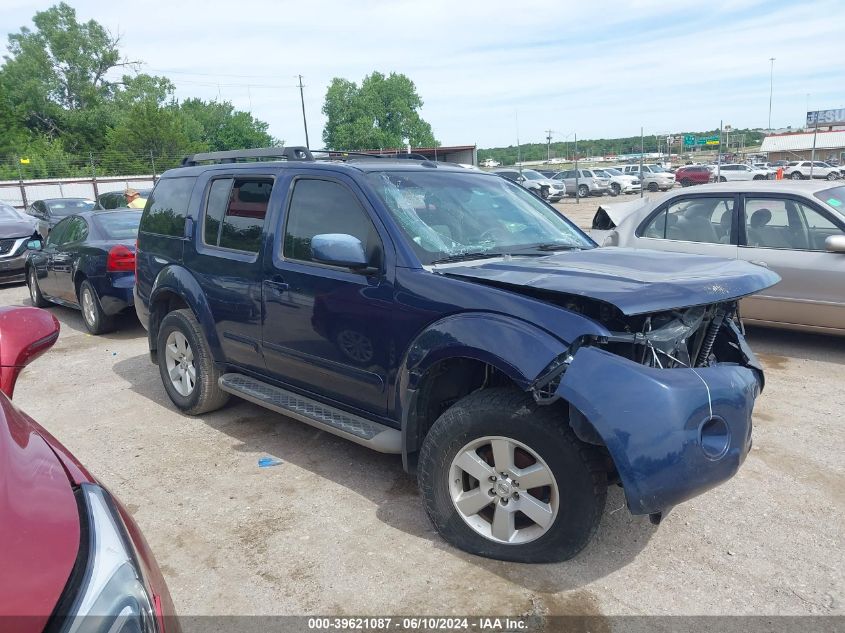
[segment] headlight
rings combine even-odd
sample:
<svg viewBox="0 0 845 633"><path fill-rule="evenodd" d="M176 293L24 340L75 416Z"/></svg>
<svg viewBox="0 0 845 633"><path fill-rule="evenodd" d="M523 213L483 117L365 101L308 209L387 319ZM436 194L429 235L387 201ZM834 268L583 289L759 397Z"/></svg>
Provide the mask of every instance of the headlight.
<svg viewBox="0 0 845 633"><path fill-rule="evenodd" d="M142 578L130 541L118 512L105 491L97 485L82 484L82 494L87 513L88 557L80 587L62 629L62 633L159 633L153 605Z"/></svg>

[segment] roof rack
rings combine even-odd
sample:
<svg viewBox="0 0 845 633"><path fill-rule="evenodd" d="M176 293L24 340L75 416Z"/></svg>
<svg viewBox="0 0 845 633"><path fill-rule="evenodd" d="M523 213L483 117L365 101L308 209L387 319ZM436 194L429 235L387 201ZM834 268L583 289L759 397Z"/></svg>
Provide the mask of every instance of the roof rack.
<svg viewBox="0 0 845 633"><path fill-rule="evenodd" d="M377 160L382 159L404 159L431 162L431 159L423 155L414 153L395 152L358 151L336 150L323 149L319 150L313 150L313 154L325 154L328 160L371 159ZM317 156L314 160L319 160L323 157Z"/></svg>
<svg viewBox="0 0 845 633"><path fill-rule="evenodd" d="M291 161L313 161L314 157L308 148L300 146L293 146L289 147L277 147L197 153L192 155L187 155L182 159L181 167L196 166L204 162L219 163L234 163L254 159L281 159Z"/></svg>

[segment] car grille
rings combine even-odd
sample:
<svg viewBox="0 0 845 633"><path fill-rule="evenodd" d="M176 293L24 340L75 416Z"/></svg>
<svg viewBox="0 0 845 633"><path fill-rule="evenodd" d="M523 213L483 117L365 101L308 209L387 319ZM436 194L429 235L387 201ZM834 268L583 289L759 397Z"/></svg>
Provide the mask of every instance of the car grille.
<svg viewBox="0 0 845 633"><path fill-rule="evenodd" d="M0 255L4 255L9 253L13 248L17 240L13 239L2 239L0 242Z"/></svg>

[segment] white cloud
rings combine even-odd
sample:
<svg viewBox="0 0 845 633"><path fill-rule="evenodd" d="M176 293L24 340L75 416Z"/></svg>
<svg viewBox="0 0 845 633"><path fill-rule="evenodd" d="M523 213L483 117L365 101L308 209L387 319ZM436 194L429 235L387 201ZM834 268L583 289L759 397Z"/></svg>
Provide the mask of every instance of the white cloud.
<svg viewBox="0 0 845 633"><path fill-rule="evenodd" d="M360 0L353 2L224 1L186 2L136 1L129 6L104 1L84 0L73 3L82 19L92 18L122 34L127 57L146 61L148 71L167 75L176 83L178 96L224 97L270 123L272 133L290 143L304 142L295 75L302 73L306 86L306 104L312 145L320 145L322 97L333 76L359 81L372 70L405 72L415 83L425 103L423 114L444 144L477 143L483 147L515 142L515 113L519 112L521 140L539 142L549 126L561 135L576 129L580 138L633 135L644 125L647 133L714 128L721 118L737 127L767 125L770 56L776 57L773 126L800 125L805 107L842 106L845 57L837 53L845 6L836 0L820 0L810 3L754 2L658 2L642 0L625 3L474 2ZM4 13L8 27L15 29L45 5L16 1Z"/></svg>

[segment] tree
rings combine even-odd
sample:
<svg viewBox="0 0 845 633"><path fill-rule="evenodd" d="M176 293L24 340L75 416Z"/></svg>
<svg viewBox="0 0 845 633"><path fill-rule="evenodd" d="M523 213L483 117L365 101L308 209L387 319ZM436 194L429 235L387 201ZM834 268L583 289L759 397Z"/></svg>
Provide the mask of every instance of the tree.
<svg viewBox="0 0 845 633"><path fill-rule="evenodd" d="M235 110L231 102L207 102L193 97L182 102L181 110L184 115L191 118L199 125L200 139L211 152L235 148L244 149L274 146L280 143L267 132L268 124L255 119L249 113Z"/></svg>
<svg viewBox="0 0 845 633"><path fill-rule="evenodd" d="M392 73L386 77L377 71L363 79L360 89L356 83L342 78L334 78L329 86L322 111L328 117L323 133L323 141L328 149L357 149L402 148L407 141L414 146L432 146L437 144L429 124L420 117L419 112L423 104L413 82L404 74Z"/></svg>

